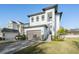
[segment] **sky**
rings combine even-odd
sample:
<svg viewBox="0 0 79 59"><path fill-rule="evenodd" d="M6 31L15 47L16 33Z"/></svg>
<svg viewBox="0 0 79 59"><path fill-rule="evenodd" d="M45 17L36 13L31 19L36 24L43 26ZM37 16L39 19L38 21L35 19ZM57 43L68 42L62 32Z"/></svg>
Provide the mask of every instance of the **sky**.
<svg viewBox="0 0 79 59"><path fill-rule="evenodd" d="M43 8L50 6L50 4L0 4L0 27L7 27L8 26L8 22L11 20L25 22L23 23L28 23L29 21L29 17L28 19L27 15L35 13L40 12L42 11L42 7ZM79 5L77 4L59 4L58 6L58 10L59 12L63 12L63 14L61 20L61 26L63 26L63 27L68 29L75 28L79 28Z"/></svg>

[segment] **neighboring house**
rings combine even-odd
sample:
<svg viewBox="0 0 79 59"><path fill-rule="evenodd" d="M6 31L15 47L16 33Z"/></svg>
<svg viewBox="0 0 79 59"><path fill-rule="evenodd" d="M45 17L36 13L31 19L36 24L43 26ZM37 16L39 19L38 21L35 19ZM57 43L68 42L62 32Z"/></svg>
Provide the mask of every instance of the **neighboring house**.
<svg viewBox="0 0 79 59"><path fill-rule="evenodd" d="M20 34L20 35L24 34L24 23L23 23L19 21L17 22L18 26L18 30Z"/></svg>
<svg viewBox="0 0 79 59"><path fill-rule="evenodd" d="M0 27L0 37L1 39L3 35L1 31L2 29Z"/></svg>
<svg viewBox="0 0 79 59"><path fill-rule="evenodd" d="M6 39L7 41L7 39L11 40L15 39L16 35L21 34L21 35L24 34L28 37L28 40L36 39L37 40L45 40L46 39L47 40L52 40L50 39L52 35L53 37L54 35L57 31L58 31L60 27L60 23L62 14L62 12L58 12L58 5L52 5L54 6L47 7L42 9L42 12L37 13L29 15L28 14L29 20L31 22L27 23L23 23L18 21L19 22L11 21L9 22L8 27L9 28L5 28L1 29L0 36L2 35L2 37Z"/></svg>
<svg viewBox="0 0 79 59"><path fill-rule="evenodd" d="M19 21L17 22L19 26L19 28L18 29L20 34L23 35L24 33L24 27L28 27L29 25L29 23L23 23Z"/></svg>
<svg viewBox="0 0 79 59"><path fill-rule="evenodd" d="M47 7L42 9L42 12L37 13L29 15L28 14L29 20L30 22L28 27L25 27L25 32L24 32L28 37L29 40L33 39L37 37L37 38L42 40L47 39L48 39L49 35L52 35L52 37L55 33L56 32L58 31L60 27L60 23L62 14L62 12L58 12L58 5L52 5L54 6Z"/></svg>
<svg viewBox="0 0 79 59"><path fill-rule="evenodd" d="M20 35L24 34L24 27L30 26L26 24L29 24L27 23L23 23L19 21L18 22L12 21L10 21L8 25L9 30L10 29L13 29L18 30Z"/></svg>
<svg viewBox="0 0 79 59"><path fill-rule="evenodd" d="M13 29L18 30L19 26L17 23L17 22L11 20L10 22L9 20L8 27L9 29Z"/></svg>
<svg viewBox="0 0 79 59"><path fill-rule="evenodd" d="M68 33L64 35L62 35L62 37L69 38L79 38L79 29L71 29L67 31L69 32Z"/></svg>
<svg viewBox="0 0 79 59"><path fill-rule="evenodd" d="M0 30L0 36L1 38L5 38L5 40L15 40L15 38L19 33L19 31L14 29L13 29L4 28Z"/></svg>
<svg viewBox="0 0 79 59"><path fill-rule="evenodd" d="M70 29L68 32L68 34L72 34L77 35L78 34L79 36L79 29Z"/></svg>

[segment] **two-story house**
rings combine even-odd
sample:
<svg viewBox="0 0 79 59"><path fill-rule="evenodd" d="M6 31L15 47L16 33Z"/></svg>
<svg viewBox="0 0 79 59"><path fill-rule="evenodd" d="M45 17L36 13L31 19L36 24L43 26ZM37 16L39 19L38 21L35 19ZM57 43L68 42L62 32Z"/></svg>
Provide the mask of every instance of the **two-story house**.
<svg viewBox="0 0 79 59"><path fill-rule="evenodd" d="M4 38L6 40L15 40L15 38L18 34L23 35L24 33L24 27L26 27L30 25L27 23L23 23L19 21L16 22L11 20L12 21L9 21L7 28L1 28L0 31L0 38Z"/></svg>
<svg viewBox="0 0 79 59"><path fill-rule="evenodd" d="M25 33L28 37L29 41L30 40L37 38L41 40L48 39L49 34L50 35L54 36L54 34L58 31L60 27L60 23L62 14L62 12L58 12L58 5L52 5L54 6L50 6L42 9L42 12L35 13L35 14L28 15L29 19L30 22L28 27L25 27Z"/></svg>
<svg viewBox="0 0 79 59"><path fill-rule="evenodd" d="M10 29L14 29L19 31L19 34L22 34L20 35L24 34L24 27L26 26L27 28L26 24L27 26L27 23L23 23L19 21L16 22L11 20L10 22L9 20L8 27Z"/></svg>
<svg viewBox="0 0 79 59"><path fill-rule="evenodd" d="M18 30L19 26L17 23L17 22L11 20L10 22L9 20L8 27L10 29L14 29Z"/></svg>

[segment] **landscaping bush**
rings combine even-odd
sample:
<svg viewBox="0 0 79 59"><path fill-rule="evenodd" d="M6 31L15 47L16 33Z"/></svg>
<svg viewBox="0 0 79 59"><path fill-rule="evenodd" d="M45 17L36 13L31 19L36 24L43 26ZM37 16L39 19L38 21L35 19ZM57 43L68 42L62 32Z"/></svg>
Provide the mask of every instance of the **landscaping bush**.
<svg viewBox="0 0 79 59"><path fill-rule="evenodd" d="M22 36L22 40L26 40L27 39L26 35L23 34Z"/></svg>
<svg viewBox="0 0 79 59"><path fill-rule="evenodd" d="M5 38L2 39L5 40Z"/></svg>
<svg viewBox="0 0 79 59"><path fill-rule="evenodd" d="M63 35L67 34L68 30L67 30L62 27L57 31L59 32L56 32L53 38L54 40L59 41L64 41L64 37L60 37Z"/></svg>
<svg viewBox="0 0 79 59"><path fill-rule="evenodd" d="M17 35L15 38L16 40L20 40L21 39L21 35Z"/></svg>
<svg viewBox="0 0 79 59"><path fill-rule="evenodd" d="M64 37L63 39L60 35L54 35L53 40L56 41L64 41Z"/></svg>
<svg viewBox="0 0 79 59"><path fill-rule="evenodd" d="M5 40L5 38L0 37L0 40Z"/></svg>
<svg viewBox="0 0 79 59"><path fill-rule="evenodd" d="M24 40L28 39L26 35L22 34L24 35L18 35L16 36L16 40Z"/></svg>
<svg viewBox="0 0 79 59"><path fill-rule="evenodd" d="M0 39L1 40L2 40L1 36Z"/></svg>

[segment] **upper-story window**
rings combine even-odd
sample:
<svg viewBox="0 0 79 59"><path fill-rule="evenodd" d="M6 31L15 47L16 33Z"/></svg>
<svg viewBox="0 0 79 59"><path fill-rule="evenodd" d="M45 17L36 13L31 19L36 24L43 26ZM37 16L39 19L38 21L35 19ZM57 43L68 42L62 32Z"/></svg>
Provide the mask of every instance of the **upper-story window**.
<svg viewBox="0 0 79 59"><path fill-rule="evenodd" d="M3 36L5 36L5 33L3 33Z"/></svg>
<svg viewBox="0 0 79 59"><path fill-rule="evenodd" d="M48 21L51 21L52 19L52 12L49 12L48 15Z"/></svg>
<svg viewBox="0 0 79 59"><path fill-rule="evenodd" d="M34 18L32 16L31 21L34 22Z"/></svg>
<svg viewBox="0 0 79 59"><path fill-rule="evenodd" d="M39 21L39 17L37 15L36 20L37 21Z"/></svg>
<svg viewBox="0 0 79 59"><path fill-rule="evenodd" d="M44 21L44 17L45 18L43 14L42 16L42 21Z"/></svg>

